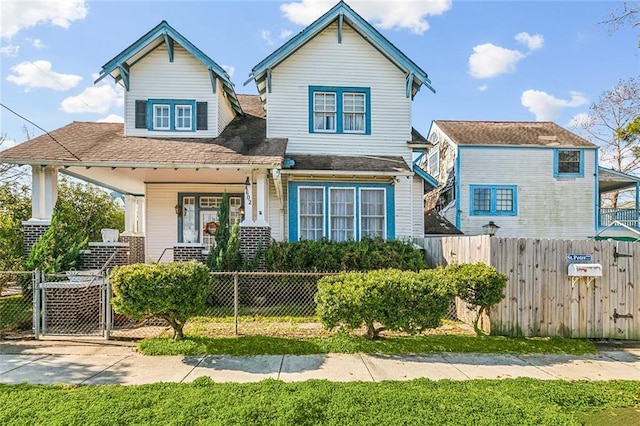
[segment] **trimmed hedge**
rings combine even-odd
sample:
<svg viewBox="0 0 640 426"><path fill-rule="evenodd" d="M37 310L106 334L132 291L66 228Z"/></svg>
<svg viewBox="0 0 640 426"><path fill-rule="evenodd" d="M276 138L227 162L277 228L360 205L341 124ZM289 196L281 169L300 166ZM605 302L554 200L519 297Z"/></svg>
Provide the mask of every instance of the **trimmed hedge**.
<svg viewBox="0 0 640 426"><path fill-rule="evenodd" d="M135 319L139 319L150 316L156 316L167 320L174 330L174 340L180 340L183 336L183 327L189 317L203 314L205 309L205 301L211 289L210 283L211 279L208 268L204 265L194 261L189 262L180 262L126 265L114 268L109 275L108 279L112 286L114 296L111 301L115 312Z"/></svg>
<svg viewBox="0 0 640 426"><path fill-rule="evenodd" d="M417 271L427 267L422 251L416 248L409 242L397 240L384 240L377 238L358 241L335 242L325 239L317 241L303 240L296 242L272 242L265 251L265 265L268 271L365 271L389 268Z"/></svg>
<svg viewBox="0 0 640 426"><path fill-rule="evenodd" d="M445 280L443 274L432 270L424 270L419 272L384 269L363 273L351 272L325 277L319 281L315 300L317 304L317 314L325 328L332 329L338 327L349 330L357 329L364 324L367 338L376 338L381 330L403 331L412 334L419 333L426 329L438 327L455 294L455 288ZM376 328L377 322L383 326Z"/></svg>

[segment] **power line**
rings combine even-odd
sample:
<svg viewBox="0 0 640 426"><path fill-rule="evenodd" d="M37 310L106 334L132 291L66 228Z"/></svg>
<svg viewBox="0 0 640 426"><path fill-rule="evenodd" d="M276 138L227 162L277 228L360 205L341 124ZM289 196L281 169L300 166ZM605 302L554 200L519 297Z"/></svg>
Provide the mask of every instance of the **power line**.
<svg viewBox="0 0 640 426"><path fill-rule="evenodd" d="M78 161L83 161L66 147L52 136L49 132L41 127L37 124L23 116L18 113L7 106L0 102L0 106L1 106L13 114L44 132L46 134L55 142Z"/></svg>

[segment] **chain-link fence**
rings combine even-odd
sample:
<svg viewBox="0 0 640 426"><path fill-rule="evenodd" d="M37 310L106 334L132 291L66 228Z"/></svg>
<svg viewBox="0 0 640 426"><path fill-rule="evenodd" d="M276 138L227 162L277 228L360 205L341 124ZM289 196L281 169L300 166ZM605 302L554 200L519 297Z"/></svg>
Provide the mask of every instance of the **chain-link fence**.
<svg viewBox="0 0 640 426"><path fill-rule="evenodd" d="M35 272L11 271L0 271L0 339L7 338L23 338L33 336L33 312L32 291Z"/></svg>

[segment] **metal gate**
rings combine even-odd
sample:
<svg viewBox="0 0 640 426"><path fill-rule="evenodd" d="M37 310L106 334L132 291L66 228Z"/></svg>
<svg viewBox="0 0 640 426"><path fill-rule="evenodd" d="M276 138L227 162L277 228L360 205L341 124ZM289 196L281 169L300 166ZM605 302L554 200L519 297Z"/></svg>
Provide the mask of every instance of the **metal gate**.
<svg viewBox="0 0 640 426"><path fill-rule="evenodd" d="M42 336L62 335L85 336L102 336L108 340L112 325L112 311L110 306L111 290L104 273L100 271L74 271L63 274L45 274L37 271L34 275L33 296L33 315L34 334L36 339Z"/></svg>

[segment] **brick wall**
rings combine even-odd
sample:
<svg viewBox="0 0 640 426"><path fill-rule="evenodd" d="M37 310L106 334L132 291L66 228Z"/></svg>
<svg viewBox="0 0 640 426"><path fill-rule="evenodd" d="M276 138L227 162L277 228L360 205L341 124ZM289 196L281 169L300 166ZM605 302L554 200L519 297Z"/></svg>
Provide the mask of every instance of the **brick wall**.
<svg viewBox="0 0 640 426"><path fill-rule="evenodd" d="M140 235L120 235L120 241L129 244L129 257L128 262L129 264L138 263L145 263L146 259L145 252L145 237Z"/></svg>
<svg viewBox="0 0 640 426"><path fill-rule="evenodd" d="M205 263L207 256L203 252L203 245L197 245L191 244L189 245L175 245L173 248L173 257L174 261L188 261L195 260L199 262Z"/></svg>
<svg viewBox="0 0 640 426"><path fill-rule="evenodd" d="M107 266L107 268L129 264L129 243L104 243L90 242L88 249L81 253L79 270L101 269L113 254L113 253L117 253Z"/></svg>
<svg viewBox="0 0 640 426"><path fill-rule="evenodd" d="M263 227L247 226L245 227L240 227L240 250L244 258L248 259L248 261L253 261L259 250L264 249L271 243L271 227ZM257 270L264 270L264 258L262 255L259 260Z"/></svg>
<svg viewBox="0 0 640 426"><path fill-rule="evenodd" d="M35 243L45 232L49 228L50 224L42 223L33 223L23 222L24 236L24 245L25 255L28 256L30 252L32 247Z"/></svg>

